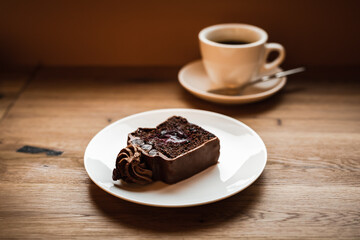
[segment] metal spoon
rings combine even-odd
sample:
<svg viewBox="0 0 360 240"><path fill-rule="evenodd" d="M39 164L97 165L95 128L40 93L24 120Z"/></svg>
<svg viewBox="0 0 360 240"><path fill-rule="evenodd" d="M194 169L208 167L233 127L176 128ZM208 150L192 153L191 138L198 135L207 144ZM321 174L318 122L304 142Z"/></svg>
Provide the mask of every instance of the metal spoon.
<svg viewBox="0 0 360 240"><path fill-rule="evenodd" d="M220 88L207 90L207 92L217 94L234 96L237 95L241 95L241 93L246 87L262 82L273 80L282 77L301 72L305 71L305 67L301 67L293 69L292 69L265 76L263 76L250 82L246 83L246 84L239 87L233 88Z"/></svg>

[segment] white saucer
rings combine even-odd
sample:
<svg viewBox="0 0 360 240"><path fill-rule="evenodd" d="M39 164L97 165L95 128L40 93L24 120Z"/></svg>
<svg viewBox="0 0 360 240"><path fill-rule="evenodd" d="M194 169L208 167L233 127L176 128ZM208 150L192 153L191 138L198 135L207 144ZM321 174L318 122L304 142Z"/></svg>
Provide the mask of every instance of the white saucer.
<svg viewBox="0 0 360 240"><path fill-rule="evenodd" d="M108 193L125 200L139 204L162 207L186 207L211 203L231 196L243 190L254 182L264 170L267 160L267 150L262 140L255 131L240 121L218 113L191 109L162 109L137 114L121 119L111 124L96 134L87 146L84 157L84 166L89 176L95 184ZM126 146L127 134L135 130L139 127L154 127L173 115L183 116L190 122L194 123L215 134L220 140L220 156L217 164L187 179L175 184L169 185L159 181L143 186L112 180L112 171L115 166L115 160L119 151Z"/></svg>
<svg viewBox="0 0 360 240"><path fill-rule="evenodd" d="M206 91L212 88L212 84L206 73L201 60L197 60L186 65L179 71L178 78L181 85L187 90L191 93L198 97L209 101L226 104L241 104L254 102L262 100L269 97L274 94L280 90L285 86L286 82L286 77L284 77L273 80L252 85L244 89L243 95L237 96L229 96L217 94L209 93ZM282 70L278 68L274 72ZM264 75L271 74L270 72Z"/></svg>

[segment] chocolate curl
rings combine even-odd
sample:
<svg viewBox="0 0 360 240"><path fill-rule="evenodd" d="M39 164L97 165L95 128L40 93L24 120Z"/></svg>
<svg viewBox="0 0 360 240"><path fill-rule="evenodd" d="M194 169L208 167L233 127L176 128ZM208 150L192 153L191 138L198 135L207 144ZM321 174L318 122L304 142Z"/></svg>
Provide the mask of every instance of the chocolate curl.
<svg viewBox="0 0 360 240"><path fill-rule="evenodd" d="M133 145L129 145L121 150L117 157L116 162L116 167L113 171L113 180L115 181L121 179L126 182L130 183L145 184L152 182L152 170L148 169L145 162L141 158L141 151L139 151L137 147Z"/></svg>

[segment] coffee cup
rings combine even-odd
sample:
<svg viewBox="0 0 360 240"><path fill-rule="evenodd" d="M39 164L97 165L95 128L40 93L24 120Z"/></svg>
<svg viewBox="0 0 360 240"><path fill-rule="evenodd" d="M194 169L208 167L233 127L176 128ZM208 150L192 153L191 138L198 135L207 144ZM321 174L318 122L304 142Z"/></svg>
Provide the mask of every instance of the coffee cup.
<svg viewBox="0 0 360 240"><path fill-rule="evenodd" d="M208 27L200 31L199 36L200 48L203 64L208 75L214 86L221 87L240 87L262 74L273 72L283 62L285 55L285 51L283 46L277 43L267 43L268 35L264 30L258 27L246 24L240 24L235 23L231 24L221 24ZM278 56L270 62L267 62L268 54L273 51L278 52Z"/></svg>

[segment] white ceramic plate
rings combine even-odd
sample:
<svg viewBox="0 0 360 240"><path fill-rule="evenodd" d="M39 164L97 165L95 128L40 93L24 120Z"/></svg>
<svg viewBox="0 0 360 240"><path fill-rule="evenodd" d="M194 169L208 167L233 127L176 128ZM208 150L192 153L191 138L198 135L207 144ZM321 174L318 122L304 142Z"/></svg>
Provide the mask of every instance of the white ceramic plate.
<svg viewBox="0 0 360 240"><path fill-rule="evenodd" d="M88 144L84 157L84 163L87 173L94 183L107 192L122 199L141 204L162 207L185 207L206 204L220 200L236 194L250 185L258 178L264 169L267 159L267 150L262 140L251 128L239 121L224 115L207 111L188 109L164 109L140 113L119 120L111 124L99 132ZM174 115L184 116L190 122L194 123L215 134L220 140L220 152L219 163L190 178L175 184L171 185L158 181L145 186L130 184L112 180L112 171L115 165L116 156L121 149L126 146L127 134L135 130L139 127L154 127Z"/></svg>
<svg viewBox="0 0 360 240"><path fill-rule="evenodd" d="M213 102L227 104L242 104L254 102L262 100L271 96L282 89L286 83L286 77L278 78L273 80L252 85L248 86L243 92L241 96L229 96L217 94L209 93L206 91L216 87L212 85L212 84L204 68L201 60L197 60L186 65L179 71L178 78L181 85L187 90L191 93L200 98ZM266 75L281 71L281 69L277 67L273 72L263 73Z"/></svg>

